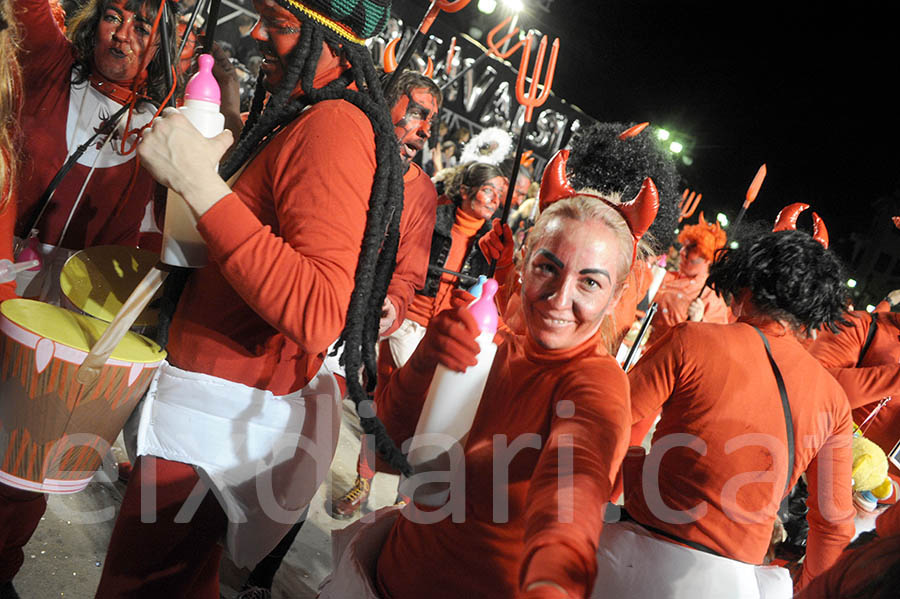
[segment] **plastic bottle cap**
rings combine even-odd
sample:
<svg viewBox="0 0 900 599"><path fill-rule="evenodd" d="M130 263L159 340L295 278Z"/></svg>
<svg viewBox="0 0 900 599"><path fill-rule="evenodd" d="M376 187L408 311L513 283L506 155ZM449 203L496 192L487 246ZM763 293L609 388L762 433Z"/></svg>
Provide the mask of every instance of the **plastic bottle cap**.
<svg viewBox="0 0 900 599"><path fill-rule="evenodd" d="M478 280L468 291L471 295L473 295L476 299L480 297L482 292L484 283L487 281L486 275L479 275Z"/></svg>
<svg viewBox="0 0 900 599"><path fill-rule="evenodd" d="M212 73L212 68L214 64L214 58L209 54L201 54L198 60L199 68L197 73L192 76L185 89L185 100L201 100L219 105L221 102L221 95L219 86L215 78Z"/></svg>
<svg viewBox="0 0 900 599"><path fill-rule="evenodd" d="M475 319L481 332L495 334L498 326L498 313L493 300L494 296L498 289L498 285L497 281L491 278L486 280L482 287L482 292L479 298L468 307L468 309Z"/></svg>

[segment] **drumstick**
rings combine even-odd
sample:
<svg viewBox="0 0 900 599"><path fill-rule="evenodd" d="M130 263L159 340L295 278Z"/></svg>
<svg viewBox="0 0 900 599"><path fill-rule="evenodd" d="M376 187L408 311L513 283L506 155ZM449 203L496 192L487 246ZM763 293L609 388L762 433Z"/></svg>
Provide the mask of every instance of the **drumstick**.
<svg viewBox="0 0 900 599"><path fill-rule="evenodd" d="M90 385L96 381L103 367L116 347L124 337L137 318L148 304L169 273L169 267L160 262L149 271L124 302L121 308L104 332L91 348L88 354L77 370L75 375L76 381L84 385Z"/></svg>

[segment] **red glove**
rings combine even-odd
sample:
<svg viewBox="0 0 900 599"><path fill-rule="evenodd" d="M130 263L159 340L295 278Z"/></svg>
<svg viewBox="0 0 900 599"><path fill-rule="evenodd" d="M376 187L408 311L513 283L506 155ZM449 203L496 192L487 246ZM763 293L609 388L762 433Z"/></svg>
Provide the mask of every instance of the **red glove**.
<svg viewBox="0 0 900 599"><path fill-rule="evenodd" d="M477 358L480 348L476 341L479 331L475 318L463 306L442 311L430 321L425 335L410 359L415 369L424 372L432 370L439 363L454 371L462 372L470 366L477 364Z"/></svg>
<svg viewBox="0 0 900 599"><path fill-rule="evenodd" d="M450 304L451 308L456 308L465 307L471 304L476 298L469 292L461 288L454 288L451 292Z"/></svg>
<svg viewBox="0 0 900 599"><path fill-rule="evenodd" d="M548 585L542 585L531 588L529 591L522 591L518 594L521 599L565 599L569 597L568 593L554 586Z"/></svg>
<svg viewBox="0 0 900 599"><path fill-rule="evenodd" d="M479 239L478 244L482 253L488 261L496 260L496 265L498 269L504 269L513 264L514 242L513 236L509 226L505 224L501 225L500 219L493 219L491 230Z"/></svg>

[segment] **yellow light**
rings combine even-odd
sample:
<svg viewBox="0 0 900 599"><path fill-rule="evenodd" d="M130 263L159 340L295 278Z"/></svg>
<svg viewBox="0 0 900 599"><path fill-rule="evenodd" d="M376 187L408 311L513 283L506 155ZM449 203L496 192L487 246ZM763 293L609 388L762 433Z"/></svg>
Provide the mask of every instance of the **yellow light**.
<svg viewBox="0 0 900 599"><path fill-rule="evenodd" d="M732 241L731 243L730 241L729 247L732 249L736 249L739 247L739 243L736 241Z"/></svg>
<svg viewBox="0 0 900 599"><path fill-rule="evenodd" d="M505 5L513 11L516 12L522 12L524 9L524 4L522 0L504 0Z"/></svg>
<svg viewBox="0 0 900 599"><path fill-rule="evenodd" d="M669 148L671 152L675 153L679 153L683 150L683 146L680 142L674 141L670 144Z"/></svg>
<svg viewBox="0 0 900 599"><path fill-rule="evenodd" d="M874 312L875 308L875 306L871 304L870 304L866 306L866 311L870 313Z"/></svg>
<svg viewBox="0 0 900 599"><path fill-rule="evenodd" d="M851 279L848 279L846 285L850 288L855 288L857 285L857 281L854 279L850 278Z"/></svg>
<svg viewBox="0 0 900 599"><path fill-rule="evenodd" d="M719 212L721 213L718 213L716 218L719 223L723 228L728 227L729 223L729 221L726 214Z"/></svg>
<svg viewBox="0 0 900 599"><path fill-rule="evenodd" d="M657 132L657 136L661 141L665 141L669 139L670 135L670 134L667 130L663 129L658 129Z"/></svg>

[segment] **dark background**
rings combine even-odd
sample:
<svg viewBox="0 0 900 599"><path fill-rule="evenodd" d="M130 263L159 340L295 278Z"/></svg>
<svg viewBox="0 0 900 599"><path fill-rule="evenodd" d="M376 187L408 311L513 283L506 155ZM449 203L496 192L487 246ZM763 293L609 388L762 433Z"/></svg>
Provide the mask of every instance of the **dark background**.
<svg viewBox="0 0 900 599"><path fill-rule="evenodd" d="M708 216L722 210L733 220L760 164L767 163L768 175L758 199L748 211L748 218L772 220L784 205L797 201L808 202L826 221L836 250L848 260L850 232L864 233L872 217L869 207L876 198L893 194L899 185L900 125L896 116L897 20L900 10L886 3L831 4L801 2L767 2L745 3L552 0L549 13L539 9L537 0L523 0L527 8L518 21L523 28L534 28L562 40L554 91L600 121L649 122L692 137L691 166L679 165L688 187L704 194L700 207ZM507 14L501 0L494 15L481 15L474 0L462 11L437 17L465 33L474 25L486 32ZM399 0L394 5L404 11L418 6L424 15L427 1ZM812 227L809 215L800 219L800 228Z"/></svg>

